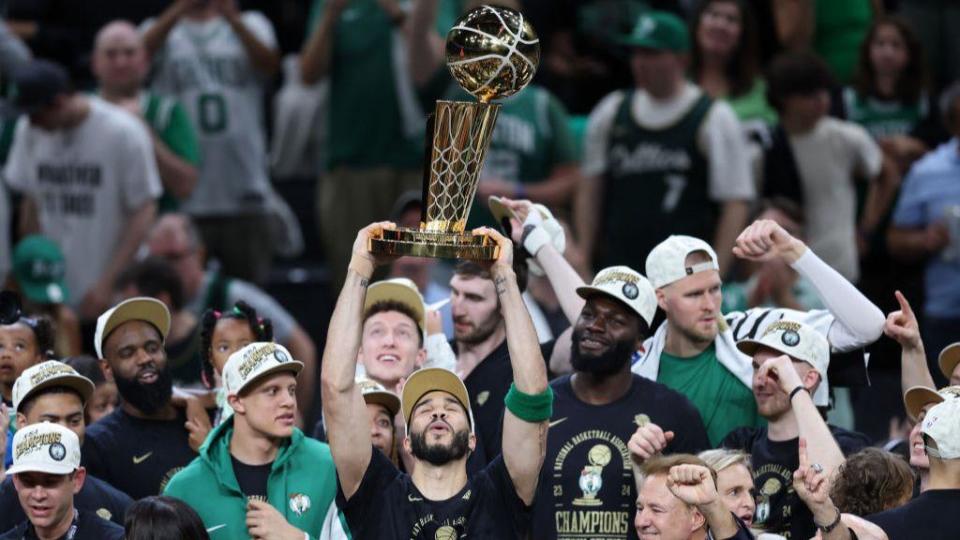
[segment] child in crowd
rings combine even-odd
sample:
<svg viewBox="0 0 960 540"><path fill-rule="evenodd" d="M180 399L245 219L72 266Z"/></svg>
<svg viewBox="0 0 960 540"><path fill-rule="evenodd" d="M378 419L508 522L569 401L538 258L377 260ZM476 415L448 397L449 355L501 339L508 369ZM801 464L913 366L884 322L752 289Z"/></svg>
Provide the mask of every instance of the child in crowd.
<svg viewBox="0 0 960 540"><path fill-rule="evenodd" d="M226 400L220 379L224 365L231 354L254 342L273 342L273 329L271 320L258 317L256 310L244 302L239 300L229 311L206 310L201 321L201 347L202 379L207 388L217 388L216 401L218 412L214 422L214 427L234 413Z"/></svg>
<svg viewBox="0 0 960 540"><path fill-rule="evenodd" d="M112 413L119 403L119 396L115 382L106 380L100 367L98 360L88 355L80 355L62 359L64 363L72 367L81 375L91 380L95 386L94 393L87 402L84 412L86 425L90 425L103 417Z"/></svg>
<svg viewBox="0 0 960 540"><path fill-rule="evenodd" d="M6 451L2 454L4 468L9 467L13 456L11 449L12 441L15 430L15 415L12 409L12 391L14 383L24 370L51 357L54 346L55 335L52 323L45 317L33 318L20 316L13 324L0 325L0 419L6 419L0 426L0 447Z"/></svg>

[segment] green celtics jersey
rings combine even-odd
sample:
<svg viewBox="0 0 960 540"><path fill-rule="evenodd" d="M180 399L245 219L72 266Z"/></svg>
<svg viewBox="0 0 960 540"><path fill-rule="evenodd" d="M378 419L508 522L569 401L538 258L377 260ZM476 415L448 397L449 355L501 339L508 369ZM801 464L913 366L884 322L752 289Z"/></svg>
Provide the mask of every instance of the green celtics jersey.
<svg viewBox="0 0 960 540"><path fill-rule="evenodd" d="M149 124L158 137L175 155L193 165L199 165L200 157L199 147L195 130L184 108L173 99L144 91L141 95L141 111L145 121ZM170 193L165 190L158 202L158 212L172 212L178 210L180 202Z"/></svg>
<svg viewBox="0 0 960 540"><path fill-rule="evenodd" d="M843 98L847 119L861 125L876 139L890 136L907 134L928 114L928 108L924 96L911 104L906 104L896 100L883 100L870 96L862 96L854 88L846 87L843 93Z"/></svg>
<svg viewBox="0 0 960 540"><path fill-rule="evenodd" d="M357 168L387 166L405 168L417 168L421 166L426 115L420 103L410 76L401 29L393 24L377 0L350 0L335 25L330 73L329 152L329 169L344 166ZM444 37L459 14L459 0L441 0L437 28ZM315 0L312 7L309 29L314 30L327 0Z"/></svg>
<svg viewBox="0 0 960 540"><path fill-rule="evenodd" d="M708 437L712 446L716 447L725 436L736 427L754 427L762 424L752 391L717 360L715 347L712 343L708 349L696 356L688 358L683 358L671 355L665 352L661 353L660 366L657 382L683 394L692 402L699 412L706 428Z"/></svg>
<svg viewBox="0 0 960 540"><path fill-rule="evenodd" d="M631 112L633 92L626 92L615 116L607 147L608 166L605 178L602 237L604 241L599 251L598 268L615 265L626 265L632 268L644 268L646 256L653 247L671 234L685 234L700 238L712 238L717 216L717 205L709 198L707 158L697 146L697 133L713 102L706 94L696 100L688 112L673 125L654 130L642 127L634 119Z"/></svg>

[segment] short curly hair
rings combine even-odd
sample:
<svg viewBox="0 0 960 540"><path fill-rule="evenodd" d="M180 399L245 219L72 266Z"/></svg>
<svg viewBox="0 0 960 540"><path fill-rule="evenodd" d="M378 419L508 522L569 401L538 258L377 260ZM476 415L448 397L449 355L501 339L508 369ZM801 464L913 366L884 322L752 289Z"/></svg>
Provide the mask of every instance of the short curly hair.
<svg viewBox="0 0 960 540"><path fill-rule="evenodd" d="M898 507L911 497L916 479L914 472L904 459L896 455L878 448L869 447L849 456L839 468L830 493L832 499L841 512L864 516Z"/></svg>

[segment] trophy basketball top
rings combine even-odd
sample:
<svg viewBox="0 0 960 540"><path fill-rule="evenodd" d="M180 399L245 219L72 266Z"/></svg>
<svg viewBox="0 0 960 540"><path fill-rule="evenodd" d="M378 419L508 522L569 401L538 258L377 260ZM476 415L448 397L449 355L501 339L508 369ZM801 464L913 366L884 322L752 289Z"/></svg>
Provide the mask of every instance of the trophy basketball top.
<svg viewBox="0 0 960 540"><path fill-rule="evenodd" d="M508 8L483 5L469 11L458 19L446 36L446 61L451 74L461 87L484 103L494 99L506 98L518 92L530 82L536 71L540 57L540 47L538 38L530 22L519 12Z"/></svg>

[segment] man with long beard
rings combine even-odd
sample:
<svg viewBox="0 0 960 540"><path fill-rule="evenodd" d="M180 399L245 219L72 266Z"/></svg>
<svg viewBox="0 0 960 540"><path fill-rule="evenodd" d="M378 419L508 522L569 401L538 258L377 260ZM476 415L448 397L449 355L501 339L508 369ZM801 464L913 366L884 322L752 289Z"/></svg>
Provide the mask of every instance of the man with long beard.
<svg viewBox="0 0 960 540"><path fill-rule="evenodd" d="M637 538L633 526L636 497L629 450L627 444L637 427L654 421L673 436L670 451L693 453L709 447L706 431L695 407L682 394L630 372L630 358L648 335L656 307L655 292L645 277L624 265L602 269L590 285L578 287L575 292L585 301L572 332L571 359L574 373L551 382L555 398L546 458L548 465L542 473L534 513L534 537L540 539L562 539L593 538L618 539Z"/></svg>
<svg viewBox="0 0 960 540"><path fill-rule="evenodd" d="M493 238L499 246L499 257L489 267L502 313L514 380L505 400L503 423L503 452L482 470L468 477L465 460L476 445L469 395L463 383L455 373L438 367L417 371L406 381L402 393L402 414L407 426L403 447L415 457L410 474L400 473L387 457L373 448L362 393L354 378L360 341L360 329L367 286L375 267L387 261L368 252L368 240L393 223L375 223L361 230L356 239L346 279L331 319L328 335L339 338L328 340L323 358L322 385L324 416L338 477L337 505L343 512L354 540L489 538L505 540L528 537L530 513L546 445L547 431L553 400L531 319L525 308L512 266L513 245L491 229L477 229Z"/></svg>
<svg viewBox="0 0 960 540"><path fill-rule="evenodd" d="M83 444L83 462L88 471L136 499L159 494L169 479L197 455L189 446L186 413L172 404L172 378L167 366L164 342L170 327L170 314L163 303L153 298L135 297L122 302L98 317L94 343L104 375L116 384L123 403L114 412L90 426Z"/></svg>

